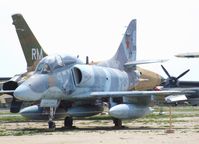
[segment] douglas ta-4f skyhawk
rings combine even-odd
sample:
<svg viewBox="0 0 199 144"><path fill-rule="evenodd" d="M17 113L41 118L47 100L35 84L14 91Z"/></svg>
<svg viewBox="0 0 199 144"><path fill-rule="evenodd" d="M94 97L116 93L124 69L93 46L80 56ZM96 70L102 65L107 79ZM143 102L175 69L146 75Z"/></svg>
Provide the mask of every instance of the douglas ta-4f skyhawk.
<svg viewBox="0 0 199 144"><path fill-rule="evenodd" d="M114 126L122 127L122 119L133 119L141 117L152 112L151 104L154 100L154 96L161 95L179 94L179 91L131 91L131 88L138 84L140 77L140 72L136 68L136 64L144 64L158 61L136 61L136 20L132 20L129 25L118 49L114 56L109 60L93 65L89 65L84 63L77 58L69 55L64 55L62 54L58 55L46 56L39 62L33 75L18 87L14 92L15 98L25 101L35 101L39 104L22 109L19 113L28 118L38 120L48 120L49 128L55 128L55 123L53 120L57 118L65 118L64 123L64 127L71 128L73 124L73 117L86 117L98 114L103 111L103 102L109 102L109 113L113 118Z"/></svg>

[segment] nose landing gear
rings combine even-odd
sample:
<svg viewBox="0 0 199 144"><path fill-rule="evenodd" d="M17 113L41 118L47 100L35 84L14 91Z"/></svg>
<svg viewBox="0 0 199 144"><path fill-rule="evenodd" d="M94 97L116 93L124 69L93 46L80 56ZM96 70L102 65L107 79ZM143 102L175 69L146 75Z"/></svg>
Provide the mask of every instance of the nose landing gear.
<svg viewBox="0 0 199 144"><path fill-rule="evenodd" d="M49 121L48 122L49 129L54 130L55 130L56 126L55 122L53 121L56 109L54 107L50 107Z"/></svg>

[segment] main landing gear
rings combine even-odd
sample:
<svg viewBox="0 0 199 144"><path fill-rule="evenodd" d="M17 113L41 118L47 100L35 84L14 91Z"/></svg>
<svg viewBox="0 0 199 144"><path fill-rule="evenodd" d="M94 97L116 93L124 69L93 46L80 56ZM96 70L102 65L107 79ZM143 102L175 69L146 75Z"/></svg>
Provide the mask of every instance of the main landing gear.
<svg viewBox="0 0 199 144"><path fill-rule="evenodd" d="M66 117L64 121L64 127L67 128L72 128L73 124L73 118L71 117Z"/></svg>
<svg viewBox="0 0 199 144"><path fill-rule="evenodd" d="M113 122L115 126L115 128L122 128L122 120L121 119L113 118Z"/></svg>
<svg viewBox="0 0 199 144"><path fill-rule="evenodd" d="M55 108L51 107L53 108L50 108L50 112L48 124L49 129L54 130L55 130L56 126L55 122L53 121L55 113ZM71 117L66 117L64 121L64 126L65 128L69 128L69 129L73 127L73 118Z"/></svg>
<svg viewBox="0 0 199 144"><path fill-rule="evenodd" d="M48 123L49 129L54 130L56 127L55 122L54 122L51 120L49 120Z"/></svg>

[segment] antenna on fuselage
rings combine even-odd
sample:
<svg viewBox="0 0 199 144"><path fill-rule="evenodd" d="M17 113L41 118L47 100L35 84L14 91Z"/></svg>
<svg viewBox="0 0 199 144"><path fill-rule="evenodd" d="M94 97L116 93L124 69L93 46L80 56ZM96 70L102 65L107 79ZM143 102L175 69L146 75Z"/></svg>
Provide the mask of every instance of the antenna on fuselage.
<svg viewBox="0 0 199 144"><path fill-rule="evenodd" d="M86 64L89 64L89 58L90 57L86 56Z"/></svg>

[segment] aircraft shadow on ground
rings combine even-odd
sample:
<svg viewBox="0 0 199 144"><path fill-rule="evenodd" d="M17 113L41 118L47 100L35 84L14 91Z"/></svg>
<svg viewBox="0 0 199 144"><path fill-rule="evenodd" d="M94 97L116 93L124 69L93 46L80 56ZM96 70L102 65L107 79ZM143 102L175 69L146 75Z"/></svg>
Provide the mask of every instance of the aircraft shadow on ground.
<svg viewBox="0 0 199 144"><path fill-rule="evenodd" d="M120 128L114 127L93 127L83 128L75 127L75 126L71 128L63 128L65 127L58 128L54 129L56 130L51 130L47 128L26 128L16 129L16 131L32 131L36 133L36 132L40 133L45 132L59 132L80 131L96 131L94 132L99 131L113 131L117 130L119 131L128 130L137 131L137 130L141 131L156 130L165 130L165 128L161 128L147 127L137 127L131 128L124 126Z"/></svg>

